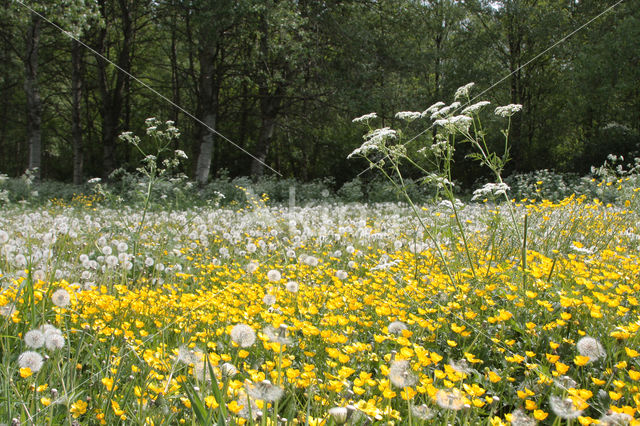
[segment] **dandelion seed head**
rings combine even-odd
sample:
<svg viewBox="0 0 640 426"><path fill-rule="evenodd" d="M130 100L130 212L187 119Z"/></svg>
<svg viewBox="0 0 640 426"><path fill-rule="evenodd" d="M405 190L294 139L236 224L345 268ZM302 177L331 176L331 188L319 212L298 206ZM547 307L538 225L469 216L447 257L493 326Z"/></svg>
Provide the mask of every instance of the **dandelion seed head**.
<svg viewBox="0 0 640 426"><path fill-rule="evenodd" d="M39 330L35 329L25 333L24 337L25 345L30 348L39 348L43 346L45 342L45 335Z"/></svg>
<svg viewBox="0 0 640 426"><path fill-rule="evenodd" d="M595 338L586 336L579 340L576 344L577 349L580 355L589 357L589 362L594 362L599 359L603 359L606 358L606 353L602 345Z"/></svg>
<svg viewBox="0 0 640 426"><path fill-rule="evenodd" d="M62 288L57 290L52 294L51 299L53 304L57 306L62 308L67 307L70 303L70 296L68 292L64 289L63 290Z"/></svg>
<svg viewBox="0 0 640 426"><path fill-rule="evenodd" d="M268 306L271 306L275 304L277 299L276 298L274 295L267 293L263 298L263 303Z"/></svg>
<svg viewBox="0 0 640 426"><path fill-rule="evenodd" d="M436 413L432 410L425 404L421 404L423 405L413 406L411 408L413 416L420 420L425 421L432 419L435 415Z"/></svg>
<svg viewBox="0 0 640 426"><path fill-rule="evenodd" d="M414 374L408 361L404 360L398 361L393 361L389 369L389 378L392 384L397 387L402 388L409 387L415 385L418 381L418 377Z"/></svg>
<svg viewBox="0 0 640 426"><path fill-rule="evenodd" d="M582 414L583 410L577 409L573 400L569 398L564 399L554 395L549 397L549 403L552 410L558 417L565 419L573 419L578 417Z"/></svg>
<svg viewBox="0 0 640 426"><path fill-rule="evenodd" d="M345 407L334 407L330 409L329 408L328 413L336 424L344 424L347 422L349 413L348 409Z"/></svg>
<svg viewBox="0 0 640 426"><path fill-rule="evenodd" d="M510 422L512 426L536 426L536 421L528 416L522 409L518 409L511 413Z"/></svg>
<svg viewBox="0 0 640 426"><path fill-rule="evenodd" d="M461 393L458 389L454 389L451 391L439 390L436 395L436 402L441 408L451 410L457 411L462 409L465 405L465 401Z"/></svg>
<svg viewBox="0 0 640 426"><path fill-rule="evenodd" d="M271 282L278 282L282 279L281 274L278 270L272 269L267 272L267 279Z"/></svg>
<svg viewBox="0 0 640 426"><path fill-rule="evenodd" d="M50 332L45 335L45 346L47 350L53 351L62 349L65 345L65 338L60 333Z"/></svg>
<svg viewBox="0 0 640 426"><path fill-rule="evenodd" d="M293 281L288 281L285 286L286 290L290 292L291 293L297 293L299 290L299 285L297 282Z"/></svg>
<svg viewBox="0 0 640 426"><path fill-rule="evenodd" d="M407 330L408 328L406 324L404 322L400 321L393 321L395 322L391 322L388 326L388 332L391 334L397 334L395 335L401 334L403 330Z"/></svg>
<svg viewBox="0 0 640 426"><path fill-rule="evenodd" d="M611 412L602 416L599 420L598 424L606 426L625 426L629 424L633 418L631 415L624 413Z"/></svg>
<svg viewBox="0 0 640 426"><path fill-rule="evenodd" d="M38 372L42 368L44 361L43 357L38 353L34 351L24 351L18 358L18 363L21 368L29 368L33 373Z"/></svg>
<svg viewBox="0 0 640 426"><path fill-rule="evenodd" d="M284 395L284 390L278 386L273 384L268 380L264 380L255 384L250 382L246 384L248 394L251 398L268 402L273 402L278 400Z"/></svg>
<svg viewBox="0 0 640 426"><path fill-rule="evenodd" d="M268 326L263 329L263 333L265 334L269 341L275 342L284 345L288 345L292 343L291 339L287 337L287 332L288 328L285 324L281 324L278 329L274 329L272 326Z"/></svg>
<svg viewBox="0 0 640 426"><path fill-rule="evenodd" d="M230 334L233 341L241 347L245 348L253 345L256 339L256 334L254 330L249 325L245 324L236 324L232 329Z"/></svg>

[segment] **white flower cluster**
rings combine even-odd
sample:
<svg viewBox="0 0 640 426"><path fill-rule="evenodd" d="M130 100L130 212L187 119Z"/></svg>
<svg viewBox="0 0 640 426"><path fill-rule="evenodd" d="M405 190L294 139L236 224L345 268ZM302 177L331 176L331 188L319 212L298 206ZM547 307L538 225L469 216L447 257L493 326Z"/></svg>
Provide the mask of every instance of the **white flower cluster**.
<svg viewBox="0 0 640 426"><path fill-rule="evenodd" d="M466 115L459 115L457 116L453 116L446 118L441 119L437 119L434 123L435 125L440 126L447 130L450 133L468 133L470 127L473 122L472 118Z"/></svg>
<svg viewBox="0 0 640 426"><path fill-rule="evenodd" d="M377 114L374 112L372 113L366 114L359 117L353 119L352 122L356 123L359 122L367 122L370 120L377 118Z"/></svg>
<svg viewBox="0 0 640 426"><path fill-rule="evenodd" d="M495 109L495 115L506 118L511 116L518 112L522 109L522 105L520 104L511 104L504 106L500 106Z"/></svg>
<svg viewBox="0 0 640 426"><path fill-rule="evenodd" d="M486 183L483 187L476 190L473 193L472 201L490 196L491 197L495 197L501 195L507 196L507 192L510 188L507 184L503 183Z"/></svg>
<svg viewBox="0 0 640 426"><path fill-rule="evenodd" d="M462 114L467 115L472 115L476 113L485 106L489 105L491 103L488 101L480 101L463 109Z"/></svg>
<svg viewBox="0 0 640 426"><path fill-rule="evenodd" d="M408 111L402 111L395 114L395 117L399 119L409 121L409 122L422 117L422 113L418 112Z"/></svg>
<svg viewBox="0 0 640 426"><path fill-rule="evenodd" d="M380 150L386 140L391 139L395 139L397 136L397 132L389 127L376 129L364 136L365 142L358 148L353 151L347 158L351 158L355 156L365 156L372 152Z"/></svg>
<svg viewBox="0 0 640 426"><path fill-rule="evenodd" d="M455 93L454 95L454 99L457 100L461 98L467 98L469 95L470 89L476 84L472 82L458 88Z"/></svg>

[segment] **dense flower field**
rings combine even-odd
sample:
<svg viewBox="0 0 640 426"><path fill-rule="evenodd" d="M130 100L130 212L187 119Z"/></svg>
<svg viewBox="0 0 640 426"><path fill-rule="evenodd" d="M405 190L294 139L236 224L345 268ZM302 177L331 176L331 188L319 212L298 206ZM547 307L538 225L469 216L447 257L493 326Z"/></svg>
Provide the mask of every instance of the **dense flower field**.
<svg viewBox="0 0 640 426"><path fill-rule="evenodd" d="M83 202L37 209L6 209L0 219L0 422L19 424L348 424L640 424L640 384L639 229L631 204L613 206L573 197L555 203L526 200L515 206L515 223L502 205L470 204L459 209L467 241L455 232L450 205L428 206L419 212L429 222L429 238L406 205L329 205L283 208L256 203L242 208L147 212L145 217L133 208L113 210Z"/></svg>

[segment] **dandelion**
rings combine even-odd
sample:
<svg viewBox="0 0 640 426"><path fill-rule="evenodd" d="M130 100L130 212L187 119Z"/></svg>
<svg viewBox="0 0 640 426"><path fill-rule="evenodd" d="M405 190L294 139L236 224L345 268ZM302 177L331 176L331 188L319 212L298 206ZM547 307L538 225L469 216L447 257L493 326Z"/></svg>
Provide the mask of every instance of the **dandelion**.
<svg viewBox="0 0 640 426"><path fill-rule="evenodd" d="M18 358L18 363L21 368L28 368L34 373L39 371L42 367L44 362L43 357L39 353L32 351L24 351Z"/></svg>
<svg viewBox="0 0 640 426"><path fill-rule="evenodd" d="M402 333L403 330L407 330L408 329L407 325L403 322L399 321L393 321L395 322L391 322L388 326L388 331L389 333L398 335Z"/></svg>
<svg viewBox="0 0 640 426"><path fill-rule="evenodd" d="M123 242L119 242L117 245L117 248L118 252L122 253L127 251L128 250L128 246L127 243Z"/></svg>
<svg viewBox="0 0 640 426"><path fill-rule="evenodd" d="M469 374L473 371L471 367L469 365L467 360L465 359L461 359L458 361L451 360L449 363L452 369L459 373L464 374Z"/></svg>
<svg viewBox="0 0 640 426"><path fill-rule="evenodd" d="M340 270L336 271L336 277L340 280L346 280L348 277L348 273L343 270Z"/></svg>
<svg viewBox="0 0 640 426"><path fill-rule="evenodd" d="M227 362L224 362L220 367L220 372L223 378L224 377L231 377L235 376L238 372L237 368L232 364Z"/></svg>
<svg viewBox="0 0 640 426"><path fill-rule="evenodd" d="M603 347L596 339L591 337L586 336L577 341L576 347L580 355L584 356L589 357L589 362L594 362L599 359L603 359L606 357L606 353Z"/></svg>
<svg viewBox="0 0 640 426"><path fill-rule="evenodd" d="M563 399L557 396L553 395L549 397L549 401L552 411L559 417L565 419L573 419L578 417L582 414L583 410L578 410L573 400L569 398Z"/></svg>
<svg viewBox="0 0 640 426"><path fill-rule="evenodd" d="M263 303L268 306L271 306L275 304L276 302L276 298L274 295L267 293L263 298Z"/></svg>
<svg viewBox="0 0 640 426"><path fill-rule="evenodd" d="M290 292L291 293L297 293L299 290L299 285L297 282L293 281L288 281L285 286L286 290Z"/></svg>
<svg viewBox="0 0 640 426"><path fill-rule="evenodd" d="M411 409L413 416L420 420L425 421L432 419L435 415L435 412L429 408L426 404L421 404L423 405L416 406L412 406Z"/></svg>
<svg viewBox="0 0 640 426"><path fill-rule="evenodd" d="M65 338L60 334L55 333L51 333L45 336L45 345L46 349L51 351L58 350L63 348L65 344Z"/></svg>
<svg viewBox="0 0 640 426"><path fill-rule="evenodd" d="M105 258L105 264L109 267L113 268L113 267L117 266L118 262L118 257L114 256L115 255L110 255Z"/></svg>
<svg viewBox="0 0 640 426"><path fill-rule="evenodd" d="M249 396L256 400L260 400L268 402L273 402L278 400L284 395L284 390L278 386L273 384L268 380L264 380L257 383L246 382L247 392Z"/></svg>
<svg viewBox="0 0 640 426"><path fill-rule="evenodd" d="M415 385L418 381L418 379L411 369L409 362L405 360L399 361L394 361L391 365L389 369L389 378L391 382L397 387L402 388L409 387Z"/></svg>
<svg viewBox="0 0 640 426"><path fill-rule="evenodd" d="M518 112L522 109L522 105L518 104L511 104L504 106L500 106L495 109L495 115L506 118L511 116Z"/></svg>
<svg viewBox="0 0 640 426"><path fill-rule="evenodd" d="M287 337L287 332L288 328L285 324L281 324L277 329L272 328L274 327L268 326L262 330L265 334L269 341L275 342L284 345L288 345L292 343L292 340Z"/></svg>
<svg viewBox="0 0 640 426"><path fill-rule="evenodd" d="M247 273L252 274L258 269L259 265L257 262L251 261L251 262L247 264L246 269Z"/></svg>
<svg viewBox="0 0 640 426"><path fill-rule="evenodd" d="M339 424L344 424L347 422L349 414L349 410L345 407L334 407L330 409L329 408L328 413L336 424L341 425Z"/></svg>
<svg viewBox="0 0 640 426"><path fill-rule="evenodd" d="M559 388L563 390L565 390L578 387L577 386L577 382L569 376L564 375L559 377L554 380L554 384Z"/></svg>
<svg viewBox="0 0 640 426"><path fill-rule="evenodd" d="M16 310L16 306L12 302L0 307L0 315L6 318L10 317Z"/></svg>
<svg viewBox="0 0 640 426"><path fill-rule="evenodd" d="M27 347L32 348L38 348L42 347L45 343L45 336L41 331L37 330L31 330L24 335L24 340Z"/></svg>
<svg viewBox="0 0 640 426"><path fill-rule="evenodd" d="M274 269L267 271L267 279L271 282L279 282L281 279L281 273L277 270L272 270Z"/></svg>
<svg viewBox="0 0 640 426"><path fill-rule="evenodd" d="M0 230L0 244L4 244L8 242L9 238L9 236L7 232L3 230Z"/></svg>
<svg viewBox="0 0 640 426"><path fill-rule="evenodd" d="M511 413L509 420L512 426L535 426L537 422L533 419L526 415L526 413L522 409L518 409Z"/></svg>
<svg viewBox="0 0 640 426"><path fill-rule="evenodd" d="M232 329L230 334L233 341L241 347L245 348L253 345L256 339L256 334L254 330L249 325L245 324L236 324Z"/></svg>
<svg viewBox="0 0 640 426"><path fill-rule="evenodd" d="M451 410L457 411L462 409L465 405L465 400L461 393L458 389L454 389L451 391L439 390L436 395L436 402L441 408Z"/></svg>
<svg viewBox="0 0 640 426"><path fill-rule="evenodd" d="M603 415L599 420L598 424L606 426L624 426L629 424L633 418L631 415L624 413L611 412L611 413Z"/></svg>
<svg viewBox="0 0 640 426"><path fill-rule="evenodd" d="M317 258L313 256L306 256L304 259L304 263L308 265L309 266L314 267L318 265L318 263L319 263Z"/></svg>
<svg viewBox="0 0 640 426"><path fill-rule="evenodd" d="M69 305L70 303L70 296L68 292L64 289L63 290L62 288L57 290L52 294L51 299L54 305L63 308Z"/></svg>
<svg viewBox="0 0 640 426"><path fill-rule="evenodd" d="M200 361L201 357L198 356L197 352L185 346L181 346L178 350L177 361L186 364L195 364Z"/></svg>

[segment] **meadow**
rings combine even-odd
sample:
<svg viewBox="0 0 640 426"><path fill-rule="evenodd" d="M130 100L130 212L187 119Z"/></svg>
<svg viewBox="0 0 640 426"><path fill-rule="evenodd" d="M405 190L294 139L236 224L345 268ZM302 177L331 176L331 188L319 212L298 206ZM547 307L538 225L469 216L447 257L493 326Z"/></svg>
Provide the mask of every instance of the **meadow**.
<svg viewBox="0 0 640 426"><path fill-rule="evenodd" d="M0 221L0 424L71 424L289 424L312 425L363 424L482 424L491 425L640 424L640 382L639 231L635 188L616 180L599 184L622 196L613 204L577 194L554 202L532 198L500 203L480 199L474 202L418 204L417 214L407 203L368 204L327 202L285 207L262 200L226 206L179 209L144 209L123 204L114 209L94 196L36 206L15 205L4 208Z"/></svg>

